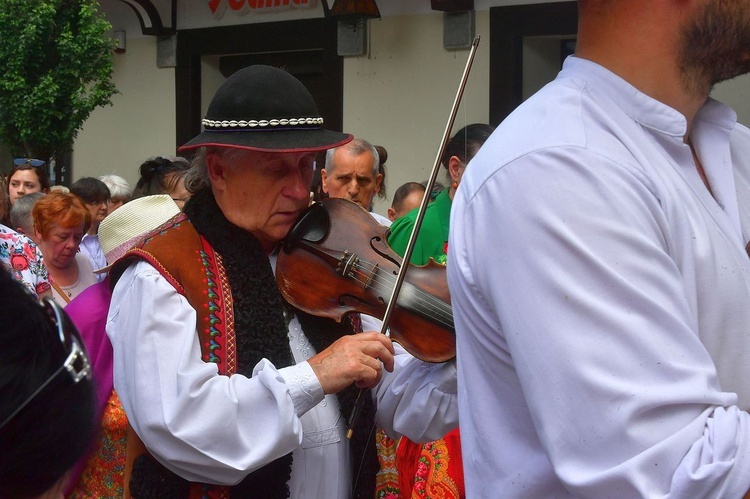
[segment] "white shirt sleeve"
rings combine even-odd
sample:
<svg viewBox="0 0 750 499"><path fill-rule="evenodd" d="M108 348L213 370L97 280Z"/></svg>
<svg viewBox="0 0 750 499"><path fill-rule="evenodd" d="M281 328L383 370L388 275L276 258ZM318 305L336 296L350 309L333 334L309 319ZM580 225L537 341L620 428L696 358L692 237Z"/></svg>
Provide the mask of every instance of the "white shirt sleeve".
<svg viewBox="0 0 750 499"><path fill-rule="evenodd" d="M278 370L265 358L256 365L251 379L241 375L220 376L215 365L201 360L195 313L186 300L147 262L138 262L123 273L114 290L107 323L107 332L114 346L115 386L131 424L154 457L169 469L187 480L233 485L242 480L247 474L296 449L302 441L301 415L323 399L323 392L309 365L304 363Z"/></svg>
<svg viewBox="0 0 750 499"><path fill-rule="evenodd" d="M451 361L443 363L429 363L418 360L397 343L393 343L396 353L393 373L383 372L383 378L373 392L377 407L376 422L393 438L403 435L416 442L425 442L437 440L453 429L458 426L457 382L455 364ZM363 331L380 331L383 323L373 317L362 315Z"/></svg>

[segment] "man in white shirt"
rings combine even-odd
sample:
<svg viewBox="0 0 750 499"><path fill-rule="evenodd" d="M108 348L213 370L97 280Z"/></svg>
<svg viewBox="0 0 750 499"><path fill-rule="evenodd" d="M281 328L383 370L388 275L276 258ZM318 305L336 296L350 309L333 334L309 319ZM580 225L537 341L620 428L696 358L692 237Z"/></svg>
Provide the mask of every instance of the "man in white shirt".
<svg viewBox="0 0 750 499"><path fill-rule="evenodd" d="M378 332L380 326L363 318L364 333L356 334L348 319L341 323L303 313L283 303L274 276L277 246L308 206L315 152L345 144L352 136L325 130L312 97L300 82L283 70L266 66L252 66L236 72L216 91L203 122L205 131L182 147L182 151L198 150L185 182L192 195L180 217L116 263L109 275L115 284L106 328L114 349L114 384L135 434L128 438L129 459L126 474L127 497L148 493L161 497L185 497L189 494L231 494L235 497L326 498L373 497L377 461L371 433L375 420L393 436L401 433L420 440L434 439L457 425L456 374L452 363L428 364L418 361ZM359 388L367 388L364 408L351 440L346 439L348 418Z"/></svg>
<svg viewBox="0 0 750 499"><path fill-rule="evenodd" d="M483 146L464 176L451 212L449 282L456 323L459 378L459 407L467 497L742 497L750 487L750 262L750 131L736 122L736 113L708 97L714 83L750 71L750 3L746 0L580 0L577 55L567 59L559 76L510 115Z"/></svg>

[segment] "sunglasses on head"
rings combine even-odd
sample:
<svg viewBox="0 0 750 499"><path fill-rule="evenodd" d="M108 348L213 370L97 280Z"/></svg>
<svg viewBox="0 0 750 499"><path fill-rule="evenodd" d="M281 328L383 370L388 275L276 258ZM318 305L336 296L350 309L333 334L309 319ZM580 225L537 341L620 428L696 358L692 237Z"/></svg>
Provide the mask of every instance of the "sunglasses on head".
<svg viewBox="0 0 750 499"><path fill-rule="evenodd" d="M40 167L46 164L46 162L42 160L37 159L23 158L17 158L13 160L15 166L20 166L25 164L29 164L34 167Z"/></svg>
<svg viewBox="0 0 750 499"><path fill-rule="evenodd" d="M45 298L40 304L44 310L46 316L55 329L63 348L67 355L62 365L53 373L6 418L0 425L0 430L9 422L25 407L53 380L65 369L75 385L83 379L91 382L92 376L92 368L83 342L79 333L68 316L52 298Z"/></svg>

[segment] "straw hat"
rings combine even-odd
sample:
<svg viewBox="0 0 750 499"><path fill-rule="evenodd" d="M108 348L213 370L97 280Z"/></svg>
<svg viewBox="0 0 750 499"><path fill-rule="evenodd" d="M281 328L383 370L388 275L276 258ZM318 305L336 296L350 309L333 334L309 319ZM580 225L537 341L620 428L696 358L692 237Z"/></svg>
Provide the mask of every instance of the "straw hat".
<svg viewBox="0 0 750 499"><path fill-rule="evenodd" d="M207 146L227 147L272 152L300 152L324 150L340 146L352 140L352 135L322 129L323 121L312 96L302 83L286 71L275 67L260 65L255 65L241 69L229 77L217 91L209 105L206 116L201 122L205 131L178 149L182 151Z"/></svg>
<svg viewBox="0 0 750 499"><path fill-rule="evenodd" d="M142 239L159 231L175 216L180 213L180 209L168 195L153 195L135 199L126 203L106 217L101 223L98 230L99 242L109 265L93 272L98 273L107 272L115 261L120 258L130 249L139 243Z"/></svg>

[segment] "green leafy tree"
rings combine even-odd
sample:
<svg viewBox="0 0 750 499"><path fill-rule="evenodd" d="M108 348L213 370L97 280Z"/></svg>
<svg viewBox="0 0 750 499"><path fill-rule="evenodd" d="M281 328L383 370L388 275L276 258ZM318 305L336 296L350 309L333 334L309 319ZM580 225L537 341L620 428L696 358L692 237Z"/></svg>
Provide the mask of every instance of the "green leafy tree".
<svg viewBox="0 0 750 499"><path fill-rule="evenodd" d="M113 70L113 55L116 42L106 34L112 27L98 10L98 3L93 0L0 0L0 65L4 69L0 73L0 139L14 156L33 157L42 159L59 158L71 151L74 139L85 121L96 107L111 104L110 97L117 92L111 78Z"/></svg>

